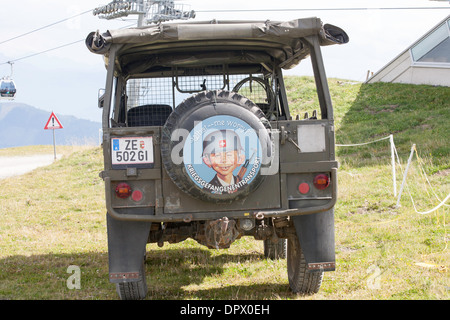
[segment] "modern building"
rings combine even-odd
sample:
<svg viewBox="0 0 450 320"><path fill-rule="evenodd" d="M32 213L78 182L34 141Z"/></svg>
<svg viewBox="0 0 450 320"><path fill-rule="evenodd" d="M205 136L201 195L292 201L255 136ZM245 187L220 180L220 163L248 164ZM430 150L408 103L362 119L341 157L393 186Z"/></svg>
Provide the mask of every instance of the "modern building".
<svg viewBox="0 0 450 320"><path fill-rule="evenodd" d="M437 85L442 86L450 86L450 15L433 28L380 70L367 80L367 83L382 82Z"/></svg>

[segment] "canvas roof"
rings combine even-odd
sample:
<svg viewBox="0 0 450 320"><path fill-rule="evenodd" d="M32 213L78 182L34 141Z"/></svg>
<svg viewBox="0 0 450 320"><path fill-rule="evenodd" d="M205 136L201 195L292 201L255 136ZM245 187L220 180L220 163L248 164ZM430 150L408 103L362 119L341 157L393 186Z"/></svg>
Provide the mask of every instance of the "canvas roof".
<svg viewBox="0 0 450 320"><path fill-rule="evenodd" d="M283 22L265 21L218 21L171 23L154 25L145 27L115 30L109 30L102 34L98 32L91 32L86 39L86 45L91 52L107 56L112 47L116 45L120 46L117 52L121 66L129 72L136 72L135 68L142 68L142 63L146 64L145 68L177 62L186 64L200 62L205 63L204 59L227 61L234 63L245 61L263 62L269 59L285 69L292 68L309 55L309 48L302 39L311 36L318 36L319 42L322 46L347 43L349 39L345 31L333 25L325 24L318 18L307 18ZM137 60L141 66L135 65Z"/></svg>

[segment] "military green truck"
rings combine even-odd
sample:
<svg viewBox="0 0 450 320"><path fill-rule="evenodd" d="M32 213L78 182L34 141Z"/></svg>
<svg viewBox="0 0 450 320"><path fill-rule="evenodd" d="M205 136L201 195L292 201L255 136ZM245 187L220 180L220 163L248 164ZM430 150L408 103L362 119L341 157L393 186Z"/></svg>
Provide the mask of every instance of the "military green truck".
<svg viewBox="0 0 450 320"><path fill-rule="evenodd" d="M100 174L105 184L105 193L109 259L109 280L115 284L120 299L144 299L147 293L145 259L147 243L176 243L191 238L211 249L227 248L239 237L251 236L264 242L264 255L271 259L287 258L287 273L290 287L294 293L311 294L319 291L324 271L335 270L334 211L337 195L337 163L335 153L333 110L321 53L321 46L348 43L348 36L341 28L321 22L317 17L283 22L269 21L222 21L167 23L138 28L89 33L85 43L90 51L104 56L107 72L105 89L99 100L102 114L104 169ZM308 57L312 63L320 108L309 115L293 117L290 112L282 71L292 68Z"/></svg>

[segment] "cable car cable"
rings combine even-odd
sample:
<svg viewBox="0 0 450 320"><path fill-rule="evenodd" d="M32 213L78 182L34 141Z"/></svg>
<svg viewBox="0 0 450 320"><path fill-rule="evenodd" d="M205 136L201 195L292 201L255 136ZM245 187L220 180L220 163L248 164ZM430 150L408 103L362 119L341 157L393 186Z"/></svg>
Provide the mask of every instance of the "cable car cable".
<svg viewBox="0 0 450 320"><path fill-rule="evenodd" d="M85 41L85 39L81 39L70 43L65 44L49 49L36 53L30 54L30 55L15 59L10 60L2 63L0 63L0 65L9 64L11 61L12 63L14 62L22 60L36 56L42 54L59 49L81 42ZM119 29L122 29L126 28L136 25L134 24L132 25L128 25L122 28Z"/></svg>
<svg viewBox="0 0 450 320"><path fill-rule="evenodd" d="M90 12L92 12L92 8L91 10L86 11L70 17L50 24L33 30L25 33L6 40L0 42L0 45L7 42L11 41L30 34L47 28L66 21L72 19Z"/></svg>
<svg viewBox="0 0 450 320"><path fill-rule="evenodd" d="M10 62L14 62L29 58L35 56L45 53L62 48L68 46L72 45L79 42L83 41L86 39L83 39L79 40L69 43L53 48L49 49L36 53L23 57L11 60L7 61L9 62L0 63L0 65L8 64Z"/></svg>

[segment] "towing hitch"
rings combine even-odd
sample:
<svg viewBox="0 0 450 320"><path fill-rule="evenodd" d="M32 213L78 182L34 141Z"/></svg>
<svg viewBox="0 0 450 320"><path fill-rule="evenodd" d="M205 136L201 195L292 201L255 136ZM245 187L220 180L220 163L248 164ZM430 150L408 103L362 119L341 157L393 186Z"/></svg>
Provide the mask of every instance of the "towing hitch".
<svg viewBox="0 0 450 320"><path fill-rule="evenodd" d="M205 244L208 248L213 249L225 249L230 247L230 246L240 235L236 225L236 221L232 219L231 220L226 217L223 218L206 222L205 227Z"/></svg>

